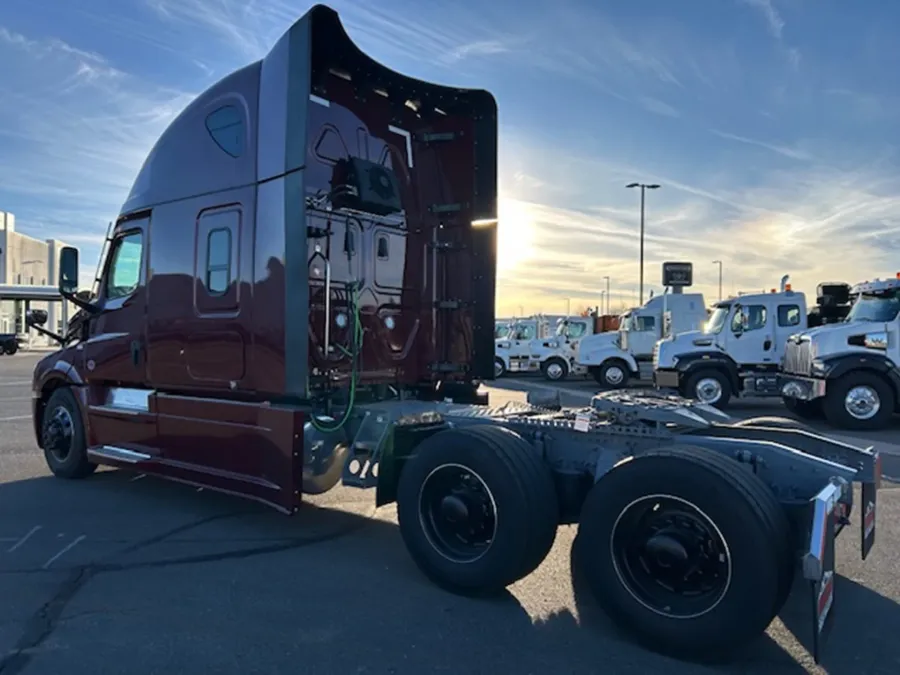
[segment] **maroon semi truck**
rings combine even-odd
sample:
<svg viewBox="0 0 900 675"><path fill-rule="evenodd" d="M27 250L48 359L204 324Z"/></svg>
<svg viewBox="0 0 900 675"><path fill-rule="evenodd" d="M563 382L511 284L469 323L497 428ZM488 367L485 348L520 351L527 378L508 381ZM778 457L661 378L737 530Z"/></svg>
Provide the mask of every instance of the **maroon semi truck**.
<svg viewBox="0 0 900 675"><path fill-rule="evenodd" d="M878 452L830 440L777 417L736 422L712 408L676 397L623 391L598 395L586 409L568 410L548 400L490 408L478 384L493 377L497 207L497 106L489 92L445 87L408 78L375 62L352 43L332 9L317 5L288 30L265 58L227 76L198 97L172 122L148 156L112 230L95 295L78 292L78 252L68 247L61 253L59 291L81 309L57 351L37 363L33 386L34 432L54 475L85 479L100 465L129 468L258 500L289 514L298 510L303 493L320 493L341 484L376 488L376 504L397 503L400 532L414 561L437 585L464 594L498 591L533 571L550 551L559 523L580 523L575 552L598 599L616 620L660 651L695 658L729 650L762 633L787 599L797 570L814 596L812 630L818 639L831 621L835 537L850 521L854 483L862 484L861 556L874 545L876 492L881 476ZM51 336L34 314L28 324Z"/></svg>

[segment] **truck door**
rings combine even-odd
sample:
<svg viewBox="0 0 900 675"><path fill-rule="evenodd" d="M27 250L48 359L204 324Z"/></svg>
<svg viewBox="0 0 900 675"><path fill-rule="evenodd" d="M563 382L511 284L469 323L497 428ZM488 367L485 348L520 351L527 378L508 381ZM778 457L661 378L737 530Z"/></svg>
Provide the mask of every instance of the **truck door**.
<svg viewBox="0 0 900 675"><path fill-rule="evenodd" d="M629 331L627 337L627 349L637 360L643 356L651 356L655 345L659 338L659 326L657 325L656 316L652 315L642 315L638 314L634 318L633 330Z"/></svg>
<svg viewBox="0 0 900 675"><path fill-rule="evenodd" d="M778 304L776 322L774 333L773 355L775 362L780 363L783 357L787 339L793 334L800 331L804 328L801 324L804 310L798 303L790 302L783 302Z"/></svg>
<svg viewBox="0 0 900 675"><path fill-rule="evenodd" d="M83 344L83 373L87 388L89 433L88 444L92 449L110 445L118 451L153 445L156 434L156 420L151 405L151 392L146 386L146 347L145 340L147 264L146 243L149 226L149 217L119 222L110 244L104 273L98 291L97 304L103 311L91 320L89 338Z"/></svg>
<svg viewBox="0 0 900 675"><path fill-rule="evenodd" d="M774 337L772 328L773 320L767 307L762 304L751 304L747 305L737 305L732 315L727 351L739 366L745 366L768 365L776 362L774 343Z"/></svg>

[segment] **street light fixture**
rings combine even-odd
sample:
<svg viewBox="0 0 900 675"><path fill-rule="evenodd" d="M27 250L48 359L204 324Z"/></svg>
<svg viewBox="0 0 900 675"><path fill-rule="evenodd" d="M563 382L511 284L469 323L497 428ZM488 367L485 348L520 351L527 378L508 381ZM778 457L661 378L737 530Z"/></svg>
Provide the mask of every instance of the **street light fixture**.
<svg viewBox="0 0 900 675"><path fill-rule="evenodd" d="M626 185L626 188L640 188L641 192L640 223L640 274L639 297L639 304L643 305L644 267L644 250L645 228L645 191L649 189L657 189L661 186L657 184L646 184L634 182Z"/></svg>
<svg viewBox="0 0 900 675"><path fill-rule="evenodd" d="M720 303L722 299L722 286L723 274L722 270L723 268L723 264L721 260L714 260L713 263L718 265L718 299Z"/></svg>

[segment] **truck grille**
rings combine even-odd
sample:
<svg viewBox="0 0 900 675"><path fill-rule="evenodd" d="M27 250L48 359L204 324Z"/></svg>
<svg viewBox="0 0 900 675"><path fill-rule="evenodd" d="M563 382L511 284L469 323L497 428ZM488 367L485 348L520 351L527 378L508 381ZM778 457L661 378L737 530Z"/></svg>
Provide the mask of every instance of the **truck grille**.
<svg viewBox="0 0 900 675"><path fill-rule="evenodd" d="M811 371L811 367L813 358L811 347L811 343L809 339L802 339L790 338L786 345L783 363L783 371L787 373L803 375L809 375Z"/></svg>

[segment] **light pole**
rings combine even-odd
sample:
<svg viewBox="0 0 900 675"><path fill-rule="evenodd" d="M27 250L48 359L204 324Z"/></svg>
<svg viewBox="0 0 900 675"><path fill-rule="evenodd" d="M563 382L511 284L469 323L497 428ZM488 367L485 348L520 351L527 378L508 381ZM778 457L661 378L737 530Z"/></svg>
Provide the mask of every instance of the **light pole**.
<svg viewBox="0 0 900 675"><path fill-rule="evenodd" d="M721 260L714 260L713 263L718 265L718 299L720 303L722 299L722 286L723 274L722 270L723 268L723 264Z"/></svg>
<svg viewBox="0 0 900 675"><path fill-rule="evenodd" d="M609 314L610 306L610 276L603 276L606 282L606 307L605 314Z"/></svg>
<svg viewBox="0 0 900 675"><path fill-rule="evenodd" d="M640 274L639 297L639 305L643 305L644 259L645 218L645 191L648 189L657 189L661 186L657 184L645 184L635 182L627 185L626 188L640 188L641 192L640 223Z"/></svg>

